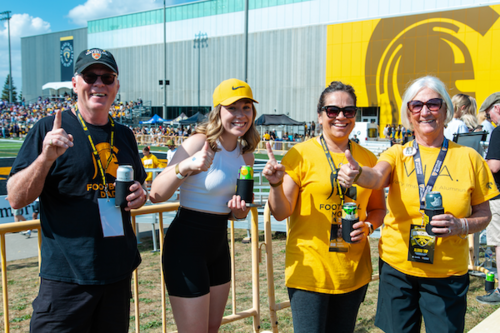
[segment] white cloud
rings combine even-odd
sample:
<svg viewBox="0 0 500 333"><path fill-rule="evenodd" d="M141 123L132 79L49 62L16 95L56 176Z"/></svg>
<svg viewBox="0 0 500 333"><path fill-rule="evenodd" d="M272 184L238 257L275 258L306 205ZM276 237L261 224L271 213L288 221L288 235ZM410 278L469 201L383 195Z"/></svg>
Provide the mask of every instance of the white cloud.
<svg viewBox="0 0 500 333"><path fill-rule="evenodd" d="M69 12L68 17L77 25L82 26L86 26L88 20L93 20L108 17L143 11L163 7L163 0L145 0L141 1L133 0L87 0L87 2L74 8ZM172 2L171 0L166 2Z"/></svg>
<svg viewBox="0 0 500 333"><path fill-rule="evenodd" d="M10 33L11 51L12 71L13 81L18 93L20 92L22 83L21 78L21 37L42 34L50 32L50 23L44 21L38 17L33 17L28 14L13 14L10 20ZM3 89L3 85L9 72L8 34L9 36L7 21L3 21L0 27L0 59L3 59L0 63L0 89Z"/></svg>

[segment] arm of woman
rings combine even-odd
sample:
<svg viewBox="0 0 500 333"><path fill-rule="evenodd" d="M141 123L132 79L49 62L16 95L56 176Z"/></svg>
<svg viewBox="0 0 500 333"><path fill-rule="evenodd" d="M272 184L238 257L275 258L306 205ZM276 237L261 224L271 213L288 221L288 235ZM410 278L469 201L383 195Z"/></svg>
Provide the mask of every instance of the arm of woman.
<svg viewBox="0 0 500 333"><path fill-rule="evenodd" d="M372 168L366 166L360 167L358 163L352 156L349 150L346 150L345 155L348 162L340 167L338 178L342 185L347 188L351 187L354 183L364 188L379 190L390 185L389 183L392 169L390 164L385 161L380 161ZM359 175L358 179L354 182L355 178Z"/></svg>
<svg viewBox="0 0 500 333"><path fill-rule="evenodd" d="M266 142L266 147L269 159L263 171L263 174L269 182L271 186L268 201L271 212L276 219L281 221L289 217L294 211L298 196L299 190L299 186L294 182L292 178L285 173L285 166L277 162L273 153L270 143Z"/></svg>
<svg viewBox="0 0 500 333"><path fill-rule="evenodd" d="M457 235L462 236L466 236L467 230L467 223L468 225L468 233L470 234L478 232L486 228L492 217L489 205L489 200L480 204L472 206L472 213L468 218L464 219L462 224L462 219L454 217L452 214L444 214L435 216L432 218L431 225L439 228L433 228L432 231L442 237L447 237Z"/></svg>
<svg viewBox="0 0 500 333"><path fill-rule="evenodd" d="M358 242L369 236L371 231L370 224L373 226L373 231L380 227L383 223L386 212L385 195L385 191L382 189L372 191L366 209L367 215L365 221L356 222L353 226L354 230L351 234L351 238L353 242Z"/></svg>
<svg viewBox="0 0 500 333"><path fill-rule="evenodd" d="M151 189L150 198L151 202L156 203L168 200L176 191L186 178L180 179L177 177L175 169L178 165L179 174L186 177L194 173L198 173L203 171L207 171L213 161L214 153L206 140L206 136L202 134L196 134L184 141L177 151L168 167L157 176L153 182Z"/></svg>

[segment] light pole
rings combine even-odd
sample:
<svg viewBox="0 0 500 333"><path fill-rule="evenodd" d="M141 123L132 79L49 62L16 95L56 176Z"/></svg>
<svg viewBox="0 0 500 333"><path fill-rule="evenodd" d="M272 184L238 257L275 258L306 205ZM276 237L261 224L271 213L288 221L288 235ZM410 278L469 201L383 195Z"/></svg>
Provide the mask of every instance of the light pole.
<svg viewBox="0 0 500 333"><path fill-rule="evenodd" d="M0 12L0 21L2 21L7 20L8 24L8 36L9 56L9 103L12 103L12 80L11 59L11 53L10 32L10 21L11 17L10 15L11 11L3 11L5 12Z"/></svg>
<svg viewBox="0 0 500 333"><path fill-rule="evenodd" d="M245 41L244 53L245 51L244 60L244 79L248 84L248 17L249 5L248 0L245 0L245 25L244 29Z"/></svg>
<svg viewBox="0 0 500 333"><path fill-rule="evenodd" d="M167 119L167 66L167 56L166 35L166 0L163 0L163 20L164 26L163 24L164 44L164 77L163 84L164 92L163 113L163 119Z"/></svg>
<svg viewBox="0 0 500 333"><path fill-rule="evenodd" d="M199 32L199 33L195 35L194 44L193 48L198 48L198 100L198 107L200 107L200 62L201 56L200 49L204 47L208 47L208 37L207 33L203 33Z"/></svg>

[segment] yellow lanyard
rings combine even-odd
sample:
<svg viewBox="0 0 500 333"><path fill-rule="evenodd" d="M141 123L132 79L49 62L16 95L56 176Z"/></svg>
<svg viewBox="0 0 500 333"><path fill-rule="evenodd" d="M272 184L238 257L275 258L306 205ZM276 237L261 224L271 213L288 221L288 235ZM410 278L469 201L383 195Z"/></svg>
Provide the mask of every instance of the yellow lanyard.
<svg viewBox="0 0 500 333"><path fill-rule="evenodd" d="M91 134L82 116L77 107L76 108L76 113L82 127L90 143L91 147L93 151L93 154L99 167L106 195L109 200L108 191L108 187L106 181L106 173L107 169L110 164L112 157L114 141L114 120L108 115L111 125L111 135L110 150L110 154L107 160L105 168L103 168L101 160L98 152L93 142Z"/></svg>

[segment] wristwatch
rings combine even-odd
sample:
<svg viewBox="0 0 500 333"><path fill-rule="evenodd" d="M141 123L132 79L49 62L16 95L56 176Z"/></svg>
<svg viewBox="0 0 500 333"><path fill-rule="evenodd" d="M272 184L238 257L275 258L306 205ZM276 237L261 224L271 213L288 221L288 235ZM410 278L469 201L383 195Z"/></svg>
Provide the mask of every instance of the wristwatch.
<svg viewBox="0 0 500 333"><path fill-rule="evenodd" d="M180 172L179 168L179 164L176 164L175 169L176 177L180 180L181 180L187 177L187 175L183 176Z"/></svg>
<svg viewBox="0 0 500 333"><path fill-rule="evenodd" d="M369 235L373 234L374 230L373 224L369 222L365 222L368 224L370 231L369 230Z"/></svg>

